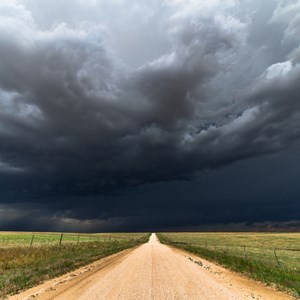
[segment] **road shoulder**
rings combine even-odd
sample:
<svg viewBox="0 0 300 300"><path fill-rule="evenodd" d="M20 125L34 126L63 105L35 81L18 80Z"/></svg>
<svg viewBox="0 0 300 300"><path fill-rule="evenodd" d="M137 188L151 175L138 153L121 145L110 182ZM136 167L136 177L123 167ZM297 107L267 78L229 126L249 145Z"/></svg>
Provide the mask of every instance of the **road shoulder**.
<svg viewBox="0 0 300 300"><path fill-rule="evenodd" d="M286 292L280 291L274 286L268 286L265 284L248 277L245 275L228 269L216 263L207 260L194 254L188 252L182 249L177 248L169 245L164 245L179 255L183 256L193 264L195 264L209 276L214 278L214 279L230 289L236 289L248 295L251 294L253 299L267 299L278 300L297 299Z"/></svg>
<svg viewBox="0 0 300 300"><path fill-rule="evenodd" d="M73 271L67 273L58 277L48 280L38 285L23 291L15 295L8 297L7 300L24 300L36 298L49 292L54 293L55 291L59 292L59 289L64 288L68 285L72 286L77 284L91 276L96 273L100 270L109 266L113 266L119 263L125 259L130 253L142 245L139 245L132 248L126 249L124 250L103 258L87 265L81 267Z"/></svg>

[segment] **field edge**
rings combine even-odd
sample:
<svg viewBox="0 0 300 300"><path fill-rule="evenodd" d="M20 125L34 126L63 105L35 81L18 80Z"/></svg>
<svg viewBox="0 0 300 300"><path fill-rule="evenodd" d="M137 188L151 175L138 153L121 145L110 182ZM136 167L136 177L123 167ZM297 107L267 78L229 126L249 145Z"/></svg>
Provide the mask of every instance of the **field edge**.
<svg viewBox="0 0 300 300"><path fill-rule="evenodd" d="M300 273L295 279L293 274L288 274L287 270L274 269L255 261L247 260L243 258L233 256L197 247L187 244L182 244L174 243L165 236L164 233L156 233L157 237L161 243L187 252L195 255L200 258L206 259L211 262L226 268L231 271L238 272L238 273L265 285L274 287L277 290L283 292L296 299L300 299Z"/></svg>

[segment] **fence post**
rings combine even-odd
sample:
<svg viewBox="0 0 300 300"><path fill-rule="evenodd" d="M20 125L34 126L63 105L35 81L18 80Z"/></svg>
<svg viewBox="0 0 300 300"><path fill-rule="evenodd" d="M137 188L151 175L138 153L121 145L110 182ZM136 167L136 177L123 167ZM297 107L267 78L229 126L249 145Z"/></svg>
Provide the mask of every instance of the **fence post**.
<svg viewBox="0 0 300 300"><path fill-rule="evenodd" d="M33 232L30 243L30 248L32 246L34 238L34 234Z"/></svg>
<svg viewBox="0 0 300 300"><path fill-rule="evenodd" d="M76 247L78 243L80 238L80 235L78 234L76 245Z"/></svg>
<svg viewBox="0 0 300 300"><path fill-rule="evenodd" d="M207 242L205 243L206 251L208 249L208 245Z"/></svg>
<svg viewBox="0 0 300 300"><path fill-rule="evenodd" d="M62 242L63 237L63 233L61 233L59 244L60 247Z"/></svg>
<svg viewBox="0 0 300 300"><path fill-rule="evenodd" d="M247 258L246 251L246 246L244 244L243 248L244 246L244 257Z"/></svg>
<svg viewBox="0 0 300 300"><path fill-rule="evenodd" d="M274 253L277 263L277 264L280 268L280 263L278 257L276 253L276 251L274 248Z"/></svg>

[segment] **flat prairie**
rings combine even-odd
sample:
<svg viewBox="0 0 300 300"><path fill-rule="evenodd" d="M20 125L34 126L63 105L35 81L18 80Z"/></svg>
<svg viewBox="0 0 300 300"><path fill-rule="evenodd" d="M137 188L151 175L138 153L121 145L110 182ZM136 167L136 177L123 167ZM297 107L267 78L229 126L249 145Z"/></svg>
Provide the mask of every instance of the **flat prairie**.
<svg viewBox="0 0 300 300"><path fill-rule="evenodd" d="M293 293L296 297L300 297L300 233L247 232L175 232L173 233L159 233L158 236L162 242L176 247L181 248L218 263L231 269L242 273L255 279L266 283L275 285L280 289L285 289Z"/></svg>
<svg viewBox="0 0 300 300"><path fill-rule="evenodd" d="M48 281L43 284L18 295L13 296L9 300L33 299L44 300L117 300L172 300L176 299L189 300L254 300L288 300L293 298L285 294L277 291L273 288L268 287L233 272L227 270L193 254L161 244L154 233L152 234L148 242L140 246L105 258L83 268L78 269L64 276Z"/></svg>
<svg viewBox="0 0 300 300"><path fill-rule="evenodd" d="M0 232L0 300L8 295L17 293L21 290L31 287L51 278L55 277L104 257L141 244L148 240L150 234L142 233L116 233L94 234L35 232Z"/></svg>

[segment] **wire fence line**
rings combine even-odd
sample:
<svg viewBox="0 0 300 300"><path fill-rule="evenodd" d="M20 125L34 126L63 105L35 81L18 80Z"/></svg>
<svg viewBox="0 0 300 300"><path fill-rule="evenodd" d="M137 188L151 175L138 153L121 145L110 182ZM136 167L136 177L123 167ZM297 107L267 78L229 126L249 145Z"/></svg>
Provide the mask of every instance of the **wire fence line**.
<svg viewBox="0 0 300 300"><path fill-rule="evenodd" d="M119 234L87 234L63 233L65 232L57 233L47 233L31 232L33 233L19 234L0 234L0 247L11 246L39 246L47 244L48 245L60 245L69 243L70 244L75 244L89 242L112 242L119 241L132 240L134 237L123 236Z"/></svg>
<svg viewBox="0 0 300 300"><path fill-rule="evenodd" d="M177 245L187 245L211 251L222 253L229 256L232 256L259 261L278 267L292 269L300 271L300 249L291 247L287 248L280 248L254 247L250 245L241 245L237 246L227 245L220 245L208 243L199 243L176 241L172 241L172 244Z"/></svg>

